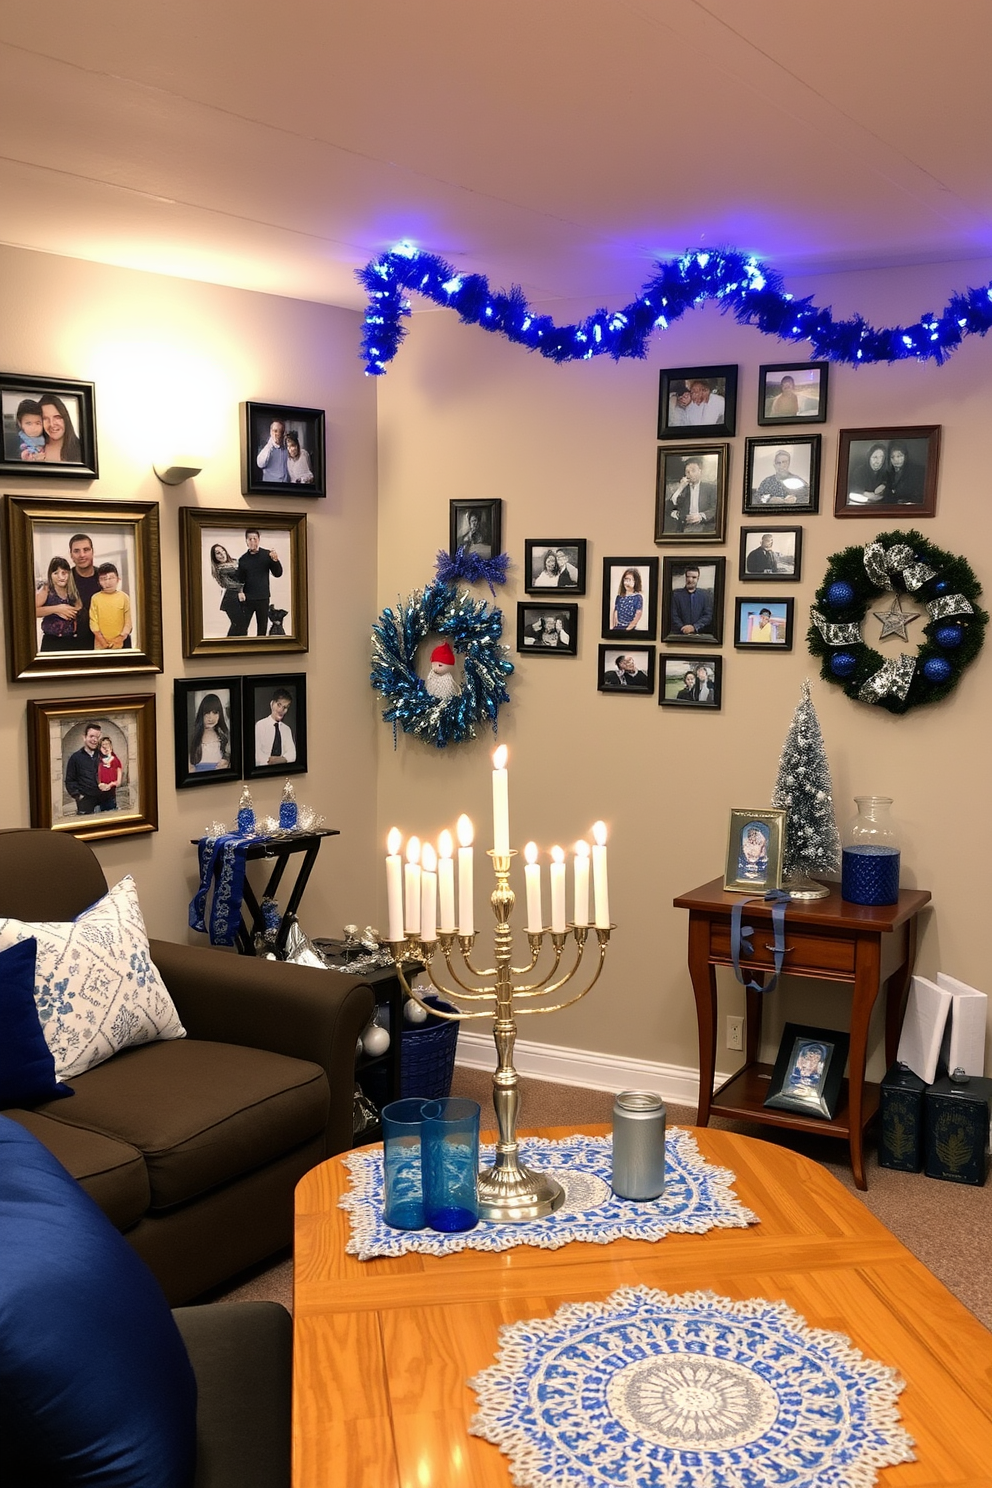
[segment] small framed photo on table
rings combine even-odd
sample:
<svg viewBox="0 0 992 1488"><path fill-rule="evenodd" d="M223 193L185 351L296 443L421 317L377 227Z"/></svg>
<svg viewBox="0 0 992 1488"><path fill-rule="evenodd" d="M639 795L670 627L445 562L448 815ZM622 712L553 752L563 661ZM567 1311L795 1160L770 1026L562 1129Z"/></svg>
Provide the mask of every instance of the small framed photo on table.
<svg viewBox="0 0 992 1488"><path fill-rule="evenodd" d="M176 788L181 789L242 779L241 677L176 679L174 686L174 724Z"/></svg>
<svg viewBox="0 0 992 1488"><path fill-rule="evenodd" d="M603 559L602 635L607 638L628 637L632 640L653 640L657 633L658 579L658 557L608 558Z"/></svg>
<svg viewBox="0 0 992 1488"><path fill-rule="evenodd" d="M823 423L827 416L827 396L829 364L825 362L764 364L759 369L759 388L757 422L762 425Z"/></svg>
<svg viewBox="0 0 992 1488"><path fill-rule="evenodd" d="M764 893L781 887L786 812L781 809L733 809L731 813L725 874L724 889L733 892Z"/></svg>
<svg viewBox="0 0 992 1488"><path fill-rule="evenodd" d="M277 673L263 676L245 676L242 680L242 709L244 720L244 777L248 779L306 773L307 769L307 748L306 673Z"/></svg>
<svg viewBox="0 0 992 1488"><path fill-rule="evenodd" d="M653 647L639 646L620 647L600 644L598 690L607 693L623 692L629 694L654 695L655 653Z"/></svg>
<svg viewBox="0 0 992 1488"><path fill-rule="evenodd" d="M697 440L708 437L729 437L735 435L738 369L735 364L703 367L665 369L660 372L658 435L659 440Z"/></svg>
<svg viewBox="0 0 992 1488"><path fill-rule="evenodd" d="M662 659L662 672L658 701L660 706L715 711L720 709L722 694L723 660L719 657L708 657L703 661L694 656L671 656L666 654Z"/></svg>
<svg viewBox="0 0 992 1488"><path fill-rule="evenodd" d="M793 645L793 631L794 599L759 598L755 599L736 597L735 602L735 624L734 645L738 650L755 649L775 649L789 652Z"/></svg>
<svg viewBox="0 0 992 1488"><path fill-rule="evenodd" d="M821 435L804 436L793 435L784 439L748 438L746 442L743 510L745 514L759 514L788 515L796 511L816 513L819 505L819 474Z"/></svg>
<svg viewBox="0 0 992 1488"><path fill-rule="evenodd" d="M577 656L578 604L559 604L552 600L524 602L517 604L517 651L530 655Z"/></svg>
<svg viewBox="0 0 992 1488"><path fill-rule="evenodd" d="M934 517L935 511L941 425L841 430L834 516L839 517L871 517L899 514L909 517Z"/></svg>
<svg viewBox="0 0 992 1488"><path fill-rule="evenodd" d="M586 563L587 541L582 539L537 540L529 539L525 541L525 558L524 565L526 593L541 595L548 590L568 591L570 595L583 595L587 592Z"/></svg>
<svg viewBox="0 0 992 1488"><path fill-rule="evenodd" d="M499 498L491 500L453 500L449 502L449 553L453 559L460 549L467 555L487 560L497 556L502 550L501 516L502 502Z"/></svg>
<svg viewBox="0 0 992 1488"><path fill-rule="evenodd" d="M0 468L5 475L39 477L46 479L95 479L98 475L94 383L63 379L0 373L0 413L2 417L2 458Z"/></svg>
<svg viewBox="0 0 992 1488"><path fill-rule="evenodd" d="M723 443L688 450L659 447L656 484L655 543L708 542L723 543L726 523L726 491L730 445Z"/></svg>
<svg viewBox="0 0 992 1488"><path fill-rule="evenodd" d="M850 1041L848 1033L786 1023L770 1082L769 1093L763 1104L767 1107L832 1120L837 1110Z"/></svg>
<svg viewBox="0 0 992 1488"><path fill-rule="evenodd" d="M721 644L723 636L724 588L726 561L724 557L665 558L663 562L661 635L664 642L675 642L688 646Z"/></svg>
<svg viewBox="0 0 992 1488"><path fill-rule="evenodd" d="M322 497L326 495L325 415L323 410L294 407L280 404L247 402L242 405L242 492L246 495L286 495Z"/></svg>
<svg viewBox="0 0 992 1488"><path fill-rule="evenodd" d="M155 694L125 695L118 694L84 699L32 700L28 704L31 825L35 827L70 833L83 841L157 831L158 827L156 760Z"/></svg>
<svg viewBox="0 0 992 1488"><path fill-rule="evenodd" d="M740 535L740 552L739 579L745 582L773 582L798 581L801 577L802 527L742 527Z"/></svg>

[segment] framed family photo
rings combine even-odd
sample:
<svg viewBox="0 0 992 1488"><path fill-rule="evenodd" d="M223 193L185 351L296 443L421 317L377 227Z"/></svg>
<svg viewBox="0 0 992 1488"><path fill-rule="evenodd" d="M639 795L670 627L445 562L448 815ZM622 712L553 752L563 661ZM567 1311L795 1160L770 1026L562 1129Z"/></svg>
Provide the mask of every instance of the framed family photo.
<svg viewBox="0 0 992 1488"><path fill-rule="evenodd" d="M607 693L623 692L633 695L652 695L654 691L655 667L655 650L651 647L634 645L625 647L600 645L598 649L598 690Z"/></svg>
<svg viewBox="0 0 992 1488"><path fill-rule="evenodd" d="M180 789L242 779L241 677L220 677L213 678L177 679L174 685L175 785Z"/></svg>
<svg viewBox="0 0 992 1488"><path fill-rule="evenodd" d="M549 600L541 602L520 602L517 607L517 651L533 655L577 656L578 604L562 604Z"/></svg>
<svg viewBox="0 0 992 1488"><path fill-rule="evenodd" d="M760 425L799 424L820 423L826 421L829 364L825 362L764 364L759 369L758 408L757 420Z"/></svg>
<svg viewBox="0 0 992 1488"><path fill-rule="evenodd" d="M765 892L781 887L786 812L782 809L733 809L731 813L724 881L724 889L733 892Z"/></svg>
<svg viewBox="0 0 992 1488"><path fill-rule="evenodd" d="M277 673L263 676L245 676L242 680L242 705L244 721L244 774L247 779L306 773L307 769L306 673Z"/></svg>
<svg viewBox="0 0 992 1488"><path fill-rule="evenodd" d="M726 558L707 557L665 558L663 563L661 632L663 640L689 646L700 645L716 645L722 643Z"/></svg>
<svg viewBox="0 0 992 1488"><path fill-rule="evenodd" d="M502 502L499 498L491 500L453 500L449 502L449 552L453 559L460 549L468 556L476 556L481 559L489 559L499 554L502 549L501 516Z"/></svg>
<svg viewBox="0 0 992 1488"><path fill-rule="evenodd" d="M659 447L656 480L655 543L665 543L707 541L720 543L724 541L726 520L729 444L723 443L686 450Z"/></svg>
<svg viewBox="0 0 992 1488"><path fill-rule="evenodd" d="M662 672L658 699L659 705L715 711L721 708L723 661L721 657L707 657L705 661L689 656L675 657L666 654L662 659Z"/></svg>
<svg viewBox="0 0 992 1488"><path fill-rule="evenodd" d="M814 513L818 510L821 435L817 434L804 437L795 435L783 440L771 438L748 438L746 442L743 510L745 514L800 511Z"/></svg>
<svg viewBox="0 0 992 1488"><path fill-rule="evenodd" d="M739 577L743 582L780 581L797 581L801 578L802 527L742 527L740 535L740 554Z"/></svg>
<svg viewBox="0 0 992 1488"><path fill-rule="evenodd" d="M247 402L242 405L242 492L246 495L284 494L321 497L326 496L325 411L277 404Z"/></svg>
<svg viewBox="0 0 992 1488"><path fill-rule="evenodd" d="M162 631L158 505L144 502L81 503L67 498L37 499L7 495L4 504L4 561L8 664L11 681L57 676L80 676L95 672L135 674L162 671Z"/></svg>
<svg viewBox="0 0 992 1488"><path fill-rule="evenodd" d="M787 652L793 648L793 637L794 601L792 597L779 599L762 597L755 599L736 597L735 602L735 627L734 644L737 649L777 649Z"/></svg>
<svg viewBox="0 0 992 1488"><path fill-rule="evenodd" d="M736 415L738 370L736 365L664 369L660 374L658 438L662 440L689 439L697 441L705 437L734 436L736 429Z"/></svg>
<svg viewBox="0 0 992 1488"><path fill-rule="evenodd" d="M933 517L935 512L941 425L841 430L834 515L838 517L868 517L892 512L914 517Z"/></svg>
<svg viewBox="0 0 992 1488"><path fill-rule="evenodd" d="M587 543L585 539L543 540L529 540L525 541L525 586L527 594L542 594L548 589L568 590L572 595L585 595L587 586L586 565Z"/></svg>
<svg viewBox="0 0 992 1488"><path fill-rule="evenodd" d="M84 840L152 832L158 828L155 705L154 693L56 700L31 700L28 705L31 825L35 827L68 832Z"/></svg>
<svg viewBox="0 0 992 1488"><path fill-rule="evenodd" d="M640 640L654 639L657 632L658 558L608 558L603 559L603 586L602 633L605 638L626 636Z"/></svg>
<svg viewBox="0 0 992 1488"><path fill-rule="evenodd" d="M850 1040L848 1033L786 1023L770 1082L769 1093L764 1102L765 1107L796 1112L832 1120L837 1111Z"/></svg>
<svg viewBox="0 0 992 1488"><path fill-rule="evenodd" d="M180 574L182 594L183 656L307 652L309 643L306 526L306 514L204 509L180 508Z"/></svg>
<svg viewBox="0 0 992 1488"><path fill-rule="evenodd" d="M94 385L88 382L0 373L0 415L2 419L3 446L0 467L4 474L20 476L41 476L48 479L95 479L98 475Z"/></svg>

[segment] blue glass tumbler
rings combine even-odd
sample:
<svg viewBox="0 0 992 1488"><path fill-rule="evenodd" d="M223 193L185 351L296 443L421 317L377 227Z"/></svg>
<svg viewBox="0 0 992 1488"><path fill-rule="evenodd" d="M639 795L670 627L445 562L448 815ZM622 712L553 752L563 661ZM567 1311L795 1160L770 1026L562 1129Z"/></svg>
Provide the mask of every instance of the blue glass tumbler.
<svg viewBox="0 0 992 1488"><path fill-rule="evenodd" d="M458 1098L446 1098L423 1105L424 1142L423 1147L424 1202L427 1225L437 1231L448 1233L469 1230L479 1222L477 1184L479 1161L480 1106L477 1102Z"/></svg>
<svg viewBox="0 0 992 1488"><path fill-rule="evenodd" d="M422 1115L426 1103L419 1099L402 1099L382 1107L384 1181L383 1218L386 1224L399 1229L414 1230L424 1228L426 1223L422 1175L422 1153L424 1130Z"/></svg>

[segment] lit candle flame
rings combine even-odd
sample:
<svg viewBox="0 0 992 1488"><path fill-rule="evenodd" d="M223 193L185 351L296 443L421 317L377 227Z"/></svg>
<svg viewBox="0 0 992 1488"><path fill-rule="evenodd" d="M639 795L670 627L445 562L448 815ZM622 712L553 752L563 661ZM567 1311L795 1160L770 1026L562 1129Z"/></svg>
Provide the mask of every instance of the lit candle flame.
<svg viewBox="0 0 992 1488"><path fill-rule="evenodd" d="M497 770L502 770L506 768L508 753L507 746L502 745L497 748L492 757L493 763L493 768Z"/></svg>
<svg viewBox="0 0 992 1488"><path fill-rule="evenodd" d="M436 872L437 866L437 855L433 846L429 843L424 843L422 851L422 866L425 872L430 873Z"/></svg>
<svg viewBox="0 0 992 1488"><path fill-rule="evenodd" d="M440 833L438 841L438 854L443 859L451 859L453 852L453 840L450 832L446 829Z"/></svg>
<svg viewBox="0 0 992 1488"><path fill-rule="evenodd" d="M538 856L538 849L536 843L532 841L526 844L524 851L526 862L531 865L537 862Z"/></svg>
<svg viewBox="0 0 992 1488"><path fill-rule="evenodd" d="M421 846L420 839L413 835L409 840L407 845L406 852L407 862L411 864L419 864L421 855Z"/></svg>
<svg viewBox="0 0 992 1488"><path fill-rule="evenodd" d="M592 832L596 842L600 846L605 846L607 839L607 829L604 821L597 821L592 828Z"/></svg>
<svg viewBox="0 0 992 1488"><path fill-rule="evenodd" d="M574 851L577 856L589 858L590 853L590 845L586 840L582 839L575 843Z"/></svg>
<svg viewBox="0 0 992 1488"><path fill-rule="evenodd" d="M398 855L402 841L402 835L400 829L394 827L389 832L387 838L387 852L391 855Z"/></svg>
<svg viewBox="0 0 992 1488"><path fill-rule="evenodd" d="M459 816L456 827L459 844L463 847L468 847L472 845L474 840L474 829L471 821L465 813Z"/></svg>
<svg viewBox="0 0 992 1488"><path fill-rule="evenodd" d="M551 850L551 855L553 862L560 864L564 863L565 853L563 849L559 846L554 846Z"/></svg>

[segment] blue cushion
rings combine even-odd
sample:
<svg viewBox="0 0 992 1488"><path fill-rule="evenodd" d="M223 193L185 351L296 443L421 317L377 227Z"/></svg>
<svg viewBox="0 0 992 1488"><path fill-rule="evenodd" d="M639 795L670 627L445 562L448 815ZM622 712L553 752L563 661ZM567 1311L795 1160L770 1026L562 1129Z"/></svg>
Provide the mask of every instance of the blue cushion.
<svg viewBox="0 0 992 1488"><path fill-rule="evenodd" d="M17 1106L28 1106L39 1102L73 1094L72 1088L56 1079L54 1058L45 1040L34 996L37 941L31 938L0 951L0 1109Z"/></svg>
<svg viewBox="0 0 992 1488"><path fill-rule="evenodd" d="M41 1143L17 1123L0 1116L0 1452L4 1488L69 1488L189 1488L193 1481L196 1456L196 1387L189 1359L162 1292L148 1269L91 1199Z"/></svg>

